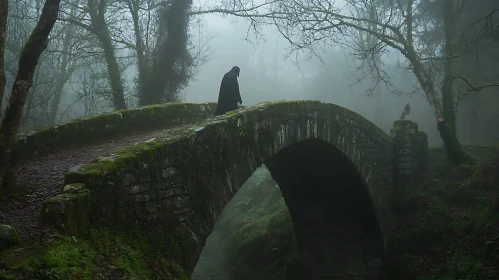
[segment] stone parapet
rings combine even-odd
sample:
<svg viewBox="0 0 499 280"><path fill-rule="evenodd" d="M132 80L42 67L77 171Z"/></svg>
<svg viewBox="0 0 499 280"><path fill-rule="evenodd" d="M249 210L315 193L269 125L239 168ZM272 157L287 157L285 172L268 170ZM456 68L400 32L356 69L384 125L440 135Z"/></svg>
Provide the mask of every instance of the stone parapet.
<svg viewBox="0 0 499 280"><path fill-rule="evenodd" d="M25 132L18 135L13 144L11 159L13 165L22 163L31 159L47 155L64 149L75 148L135 133L176 126L184 123L200 121L213 115L216 107L216 103L168 103L166 104L154 105L116 111L96 116L76 119L71 121L43 128L36 131Z"/></svg>

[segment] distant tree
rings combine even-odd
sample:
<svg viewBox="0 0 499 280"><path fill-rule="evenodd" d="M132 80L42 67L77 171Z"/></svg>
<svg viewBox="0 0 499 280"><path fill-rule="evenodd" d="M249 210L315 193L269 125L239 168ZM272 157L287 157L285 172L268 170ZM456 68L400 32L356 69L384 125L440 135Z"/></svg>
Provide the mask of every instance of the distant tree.
<svg viewBox="0 0 499 280"><path fill-rule="evenodd" d="M60 0L46 0L39 20L26 43L19 59L19 66L7 107L0 126L0 186L2 186L4 181L5 175L10 162L10 155L12 144L18 131L21 121L23 110L28 92L33 82L33 76L40 56L47 46L48 42L48 37L57 19L59 11ZM0 6L5 8L8 5L4 3ZM3 33L1 37L5 37L5 33ZM1 41L5 44L5 38ZM4 2L8 0L0 0Z"/></svg>
<svg viewBox="0 0 499 280"><path fill-rule="evenodd" d="M159 8L158 15L156 41L155 47L150 54L151 60L150 67L146 70L148 74L146 78L142 77L146 83L140 87L139 105L145 105L169 102L178 100L178 96L175 95L176 89L186 85L190 77L188 70L193 63L192 57L188 49L188 33L189 17L188 13L192 4L192 0L171 0Z"/></svg>
<svg viewBox="0 0 499 280"><path fill-rule="evenodd" d="M112 92L114 108L118 110L127 108L124 95L124 89L121 70L117 61L114 47L105 15L108 1L104 0L88 0L87 3L88 12L90 15L92 26L91 30L93 31L101 43L105 58L107 63L109 79Z"/></svg>
<svg viewBox="0 0 499 280"><path fill-rule="evenodd" d="M118 62L123 59L118 56L118 50L123 53L131 51L136 54L137 76L136 94L140 105L145 105L179 100L178 94L182 88L186 86L195 73L196 69L204 60L203 54L193 49L189 40L190 8L192 1L162 0L126 0L122 1L104 0L88 0L86 7L80 7L78 15L66 15L63 20L73 23L95 34L101 44L108 70L109 79L113 95L113 102L118 110L122 101L127 99L124 93L123 67ZM131 18L131 23L128 19L127 11Z"/></svg>

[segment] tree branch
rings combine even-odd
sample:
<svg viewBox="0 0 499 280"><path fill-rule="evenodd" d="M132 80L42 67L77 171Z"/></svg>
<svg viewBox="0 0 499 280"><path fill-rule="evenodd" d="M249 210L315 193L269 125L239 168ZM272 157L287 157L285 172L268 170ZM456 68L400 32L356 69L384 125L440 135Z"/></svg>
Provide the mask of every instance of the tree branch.
<svg viewBox="0 0 499 280"><path fill-rule="evenodd" d="M462 81L473 91L480 91L487 88L494 87L499 87L499 83L489 83L481 85L473 85L469 80L458 74L455 74L452 79L457 79Z"/></svg>

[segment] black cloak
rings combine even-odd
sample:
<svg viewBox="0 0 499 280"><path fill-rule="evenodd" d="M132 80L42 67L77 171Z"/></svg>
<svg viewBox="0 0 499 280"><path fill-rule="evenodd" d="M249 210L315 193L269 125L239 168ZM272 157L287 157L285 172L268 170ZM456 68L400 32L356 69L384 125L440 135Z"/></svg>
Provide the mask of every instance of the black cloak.
<svg viewBox="0 0 499 280"><path fill-rule="evenodd" d="M230 111L238 109L238 103L241 104L242 102L237 78L240 72L240 67L234 66L231 70L224 75L221 83L217 107L214 116L222 115Z"/></svg>

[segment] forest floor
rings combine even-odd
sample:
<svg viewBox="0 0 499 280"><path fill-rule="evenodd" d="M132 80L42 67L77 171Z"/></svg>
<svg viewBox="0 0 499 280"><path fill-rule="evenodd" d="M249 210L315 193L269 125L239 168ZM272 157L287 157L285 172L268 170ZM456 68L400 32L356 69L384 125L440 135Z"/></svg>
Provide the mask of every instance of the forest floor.
<svg viewBox="0 0 499 280"><path fill-rule="evenodd" d="M92 162L100 157L105 156L115 151L158 136L165 136L176 131L183 129L193 124L187 123L173 128L163 129L128 135L111 140L74 149L67 149L12 167L11 171L15 179L15 189L10 193L0 197L0 223L5 223L13 226L24 244L46 244L53 243L58 236L54 228L42 225L39 219L43 201L63 192L64 174L71 168L78 165ZM64 239L58 246L67 246L72 240ZM2 274L2 260L0 257L0 279L6 278Z"/></svg>
<svg viewBox="0 0 499 280"><path fill-rule="evenodd" d="M454 279L481 280L499 280L499 149L493 147L469 146L465 148L478 160L475 164L458 166L446 161L444 149L432 149L430 153L430 163L428 171L417 184L400 189L394 207L397 230L388 252L387 268L383 279L449 280Z"/></svg>

